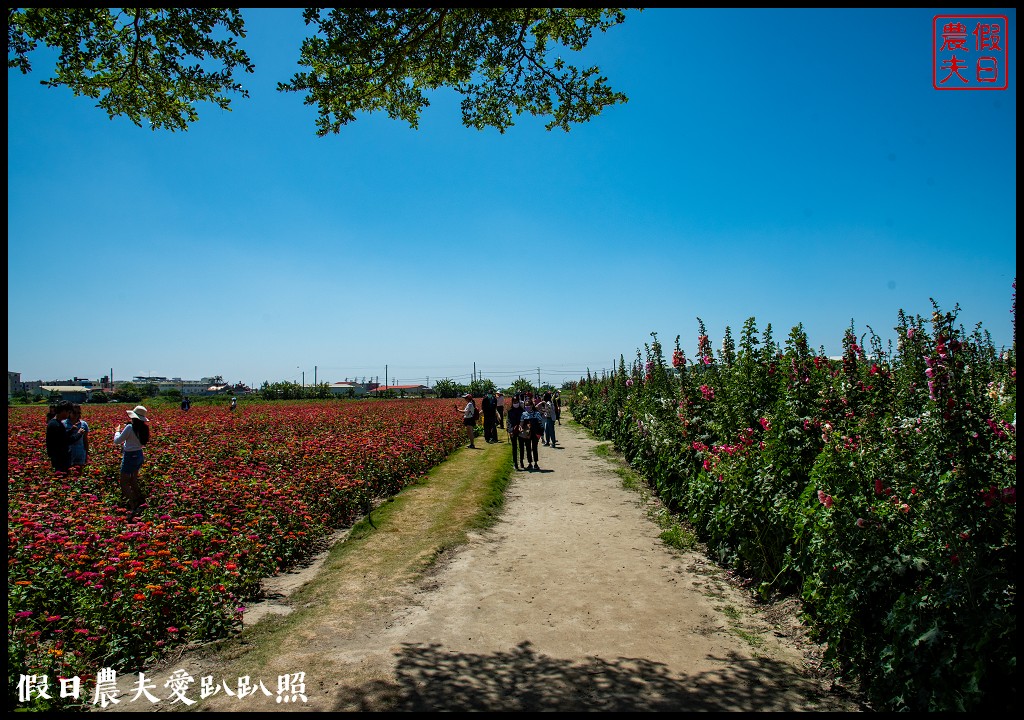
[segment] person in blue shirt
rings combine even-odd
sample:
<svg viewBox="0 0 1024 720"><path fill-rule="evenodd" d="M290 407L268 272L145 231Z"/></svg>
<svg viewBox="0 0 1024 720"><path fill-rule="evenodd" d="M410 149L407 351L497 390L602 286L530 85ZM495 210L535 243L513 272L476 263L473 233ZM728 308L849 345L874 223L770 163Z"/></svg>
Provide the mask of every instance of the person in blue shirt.
<svg viewBox="0 0 1024 720"><path fill-rule="evenodd" d="M88 440L89 424L82 419L81 404L73 404L70 416L64 422L70 434L77 432L69 447L71 466L81 467L88 463Z"/></svg>
<svg viewBox="0 0 1024 720"><path fill-rule="evenodd" d="M70 469L71 463L70 446L82 431L78 430L70 430L65 424L72 411L72 404L68 401L60 401L53 409L53 416L48 419L46 431L46 450L54 470L65 472Z"/></svg>

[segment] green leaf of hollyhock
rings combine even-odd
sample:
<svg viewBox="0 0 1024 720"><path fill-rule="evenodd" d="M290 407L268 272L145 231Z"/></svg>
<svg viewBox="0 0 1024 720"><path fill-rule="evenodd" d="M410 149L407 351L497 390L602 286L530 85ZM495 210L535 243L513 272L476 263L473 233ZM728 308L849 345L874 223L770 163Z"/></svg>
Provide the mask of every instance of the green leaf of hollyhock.
<svg viewBox="0 0 1024 720"><path fill-rule="evenodd" d="M942 634L936 625L932 627L914 641L914 645L917 646L921 644L931 645L936 641L941 638Z"/></svg>

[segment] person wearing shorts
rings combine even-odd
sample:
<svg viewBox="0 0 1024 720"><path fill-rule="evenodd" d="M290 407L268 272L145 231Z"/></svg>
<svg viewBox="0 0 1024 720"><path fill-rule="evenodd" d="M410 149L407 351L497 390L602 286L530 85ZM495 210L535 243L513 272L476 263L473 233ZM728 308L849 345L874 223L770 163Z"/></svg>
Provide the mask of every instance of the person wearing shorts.
<svg viewBox="0 0 1024 720"><path fill-rule="evenodd" d="M150 434L147 409L140 405L127 412L131 421L122 429L119 424L115 430L114 444L122 446L122 459L120 471L120 487L128 504L129 518L133 519L145 503L139 480L139 472L144 462L143 446L147 444Z"/></svg>
<svg viewBox="0 0 1024 720"><path fill-rule="evenodd" d="M468 444L467 448L475 448L474 438L475 436L476 414L476 406L473 397L468 393L463 396L466 401L465 408L461 409L463 413L463 423L467 430Z"/></svg>

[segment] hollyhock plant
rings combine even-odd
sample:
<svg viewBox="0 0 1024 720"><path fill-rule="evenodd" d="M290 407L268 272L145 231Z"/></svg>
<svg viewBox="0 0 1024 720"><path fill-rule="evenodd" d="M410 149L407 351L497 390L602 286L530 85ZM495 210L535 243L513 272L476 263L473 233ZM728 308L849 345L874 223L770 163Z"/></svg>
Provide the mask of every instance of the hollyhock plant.
<svg viewBox="0 0 1024 720"><path fill-rule="evenodd" d="M626 459L691 526L713 556L746 577L762 598L793 592L801 598L803 614L827 647L825 660L837 671L861 679L873 704L888 710L973 710L1012 707L1016 653L1015 566L1015 347L997 351L987 333L955 326L956 314L934 311L932 324L900 312L896 347L887 347L871 330L860 337L851 327L842 335L841 358L812 353L799 326L782 352L749 321L736 352L712 363L711 342L700 320L696 366L675 374L663 394L652 387L642 398L607 379L588 377L577 388L588 401L571 405L575 419L621 448ZM659 421L661 407L671 412L671 424ZM643 419L647 434L638 432L635 420Z"/></svg>

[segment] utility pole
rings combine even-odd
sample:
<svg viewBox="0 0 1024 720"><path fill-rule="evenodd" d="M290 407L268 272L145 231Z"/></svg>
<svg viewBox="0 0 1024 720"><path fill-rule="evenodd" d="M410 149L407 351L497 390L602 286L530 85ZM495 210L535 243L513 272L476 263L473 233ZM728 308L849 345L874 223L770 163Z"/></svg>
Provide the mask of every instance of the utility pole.
<svg viewBox="0 0 1024 720"><path fill-rule="evenodd" d="M384 386L386 387L388 384L388 366L386 363L385 370L385 381Z"/></svg>
<svg viewBox="0 0 1024 720"><path fill-rule="evenodd" d="M474 360L473 367L473 374L471 384L475 382L477 378L476 377L476 364Z"/></svg>
<svg viewBox="0 0 1024 720"><path fill-rule="evenodd" d="M541 381L540 373L540 369L538 366L537 370L538 374L538 386L537 384L538 390L540 389Z"/></svg>
<svg viewBox="0 0 1024 720"><path fill-rule="evenodd" d="M315 364L314 369L314 386L318 385L317 384L317 367Z"/></svg>

